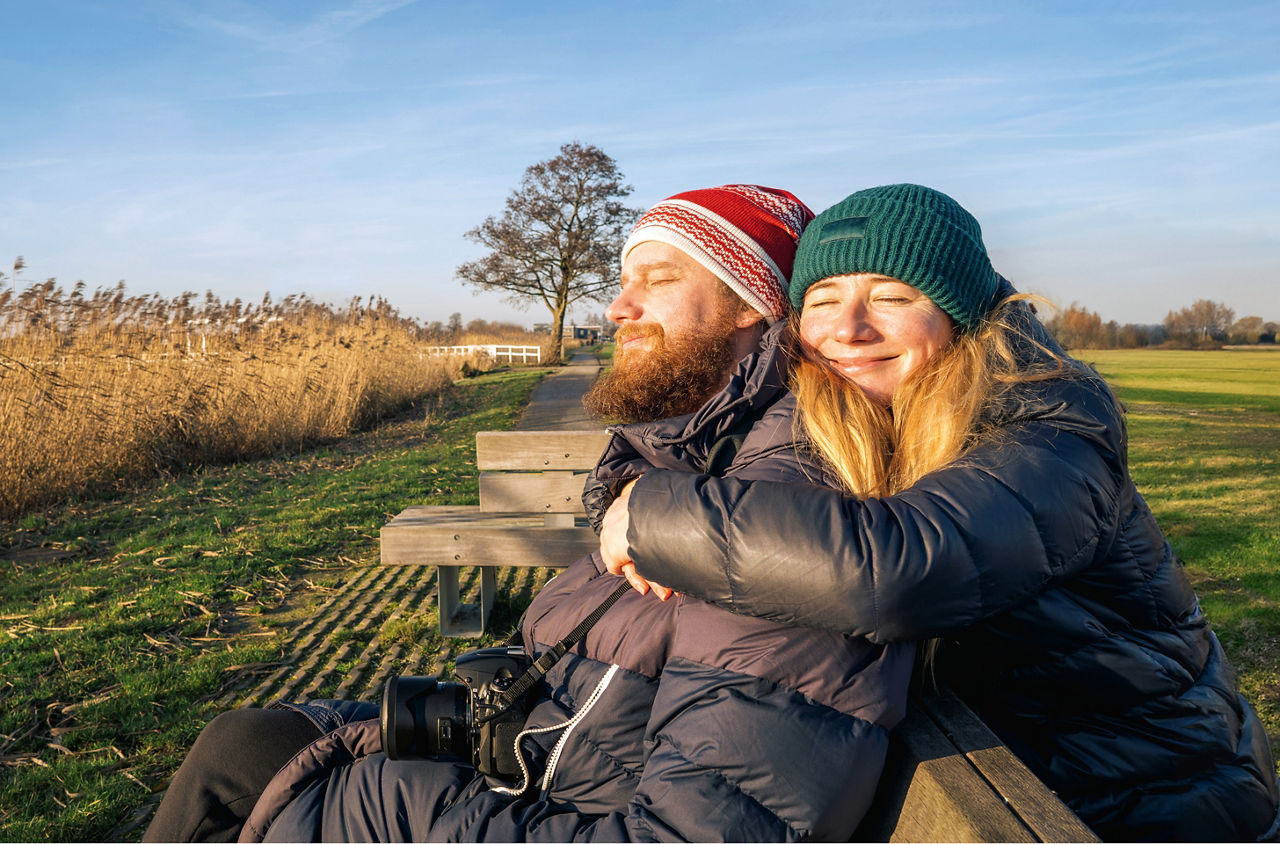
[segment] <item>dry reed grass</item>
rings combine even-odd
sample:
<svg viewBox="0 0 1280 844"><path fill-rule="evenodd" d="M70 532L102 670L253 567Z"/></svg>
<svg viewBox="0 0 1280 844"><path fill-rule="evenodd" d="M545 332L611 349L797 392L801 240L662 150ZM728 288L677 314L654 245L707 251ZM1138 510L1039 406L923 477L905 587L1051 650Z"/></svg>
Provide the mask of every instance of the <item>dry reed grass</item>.
<svg viewBox="0 0 1280 844"><path fill-rule="evenodd" d="M0 518L11 518L42 505L101 488L117 488L159 472L276 453L344 435L416 399L446 391L465 363L479 369L483 362L431 356L421 350L431 340L416 322L403 318L382 299L356 300L339 309L298 296L252 306L189 294L174 298L126 296L123 284L87 295L81 282L68 294L51 280L15 296L0 291Z"/></svg>

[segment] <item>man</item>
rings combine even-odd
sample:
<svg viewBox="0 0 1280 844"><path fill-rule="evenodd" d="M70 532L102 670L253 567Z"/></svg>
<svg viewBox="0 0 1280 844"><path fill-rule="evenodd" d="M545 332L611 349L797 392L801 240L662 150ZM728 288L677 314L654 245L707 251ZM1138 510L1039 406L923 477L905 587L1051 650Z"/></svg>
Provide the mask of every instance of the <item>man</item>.
<svg viewBox="0 0 1280 844"><path fill-rule="evenodd" d="M310 721L312 741L264 785L260 774L209 791L256 803L251 814L196 834L236 834L252 839L624 840L638 838L848 837L870 800L883 758L886 731L901 715L911 652L739 618L704 604L655 603L629 592L549 672L518 747L531 772L525 783L502 788L465 766L439 761L389 760L378 751L376 711L366 704L325 702L289 705L262 714ZM776 339L786 302L782 297L796 242L811 213L788 193L754 186L734 185L676 195L644 214L623 250L623 289L606 313L620 325L615 368L587 399L590 408L633 423L618 427L583 496L594 516L628 480L652 465L752 478L801 479L818 470L795 456ZM618 583L593 554L571 565L534 599L521 628L527 649L537 656L579 623ZM203 758L266 739L242 722L222 731L218 717L204 732L171 787L189 793L207 786ZM190 816L177 825L167 797L147 838L183 840L195 826Z"/></svg>
<svg viewBox="0 0 1280 844"><path fill-rule="evenodd" d="M587 407L602 416L629 422L644 422L691 413L723 387L738 360L757 349L765 328L788 314L785 293L797 239L813 213L788 192L754 186L732 185L678 194L654 206L641 217L624 246L621 291L605 312L618 327L613 371L585 397Z"/></svg>

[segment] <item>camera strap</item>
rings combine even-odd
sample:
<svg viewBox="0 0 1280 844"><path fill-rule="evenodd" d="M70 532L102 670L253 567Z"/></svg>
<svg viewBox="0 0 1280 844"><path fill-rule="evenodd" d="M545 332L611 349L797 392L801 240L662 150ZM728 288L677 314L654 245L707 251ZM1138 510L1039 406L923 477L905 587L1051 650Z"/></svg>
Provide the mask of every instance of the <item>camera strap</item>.
<svg viewBox="0 0 1280 844"><path fill-rule="evenodd" d="M505 710L518 700L554 666L570 648L577 644L611 607L633 587L624 579L617 589L612 593L570 632L537 660L533 664L516 682L503 693L496 708L499 712Z"/></svg>

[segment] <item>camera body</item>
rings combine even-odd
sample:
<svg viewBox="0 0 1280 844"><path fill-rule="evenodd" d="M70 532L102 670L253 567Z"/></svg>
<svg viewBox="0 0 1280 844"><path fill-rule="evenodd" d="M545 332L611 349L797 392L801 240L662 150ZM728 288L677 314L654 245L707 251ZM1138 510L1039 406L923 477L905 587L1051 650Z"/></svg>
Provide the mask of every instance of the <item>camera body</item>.
<svg viewBox="0 0 1280 844"><path fill-rule="evenodd" d="M505 780L517 780L522 774L514 743L528 716L527 695L503 710L500 705L501 696L532 664L519 646L480 648L457 657L454 674L461 683L443 682L431 677L398 676L388 680L382 697L380 719L383 750L390 759L429 758L467 761L483 774Z"/></svg>

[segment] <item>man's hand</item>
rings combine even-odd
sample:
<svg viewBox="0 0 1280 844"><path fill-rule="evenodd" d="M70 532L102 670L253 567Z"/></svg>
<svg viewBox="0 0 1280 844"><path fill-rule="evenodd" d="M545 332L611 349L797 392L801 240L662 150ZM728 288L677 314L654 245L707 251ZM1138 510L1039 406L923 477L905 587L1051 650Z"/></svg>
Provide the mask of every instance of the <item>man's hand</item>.
<svg viewBox="0 0 1280 844"><path fill-rule="evenodd" d="M635 480L626 484L617 498L609 507L602 521L600 536L600 552L607 570L612 574L624 576L636 591L643 595L651 591L662 601L668 600L674 593L672 589L646 579L639 575L629 555L629 547L626 537L629 524L628 503Z"/></svg>

